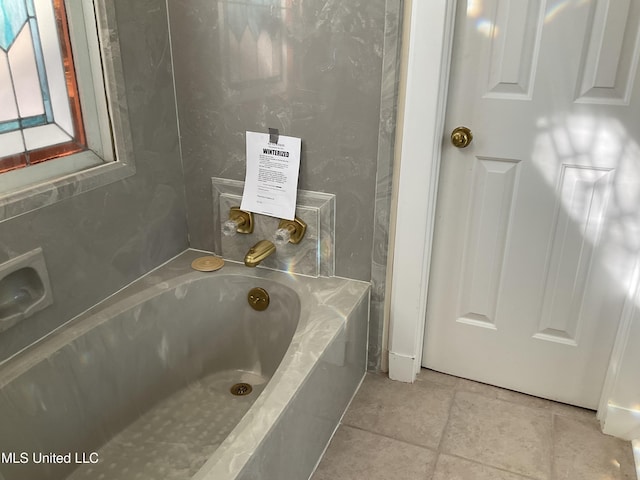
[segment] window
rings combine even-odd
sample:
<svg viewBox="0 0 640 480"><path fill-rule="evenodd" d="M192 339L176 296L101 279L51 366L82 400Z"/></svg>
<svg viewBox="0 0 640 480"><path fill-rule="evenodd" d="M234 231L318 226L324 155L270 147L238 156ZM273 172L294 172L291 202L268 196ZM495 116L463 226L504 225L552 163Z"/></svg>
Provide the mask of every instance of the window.
<svg viewBox="0 0 640 480"><path fill-rule="evenodd" d="M0 0L0 172L28 166L86 149L84 129L64 4L62 0L46 1L22 0Z"/></svg>
<svg viewBox="0 0 640 480"><path fill-rule="evenodd" d="M0 0L0 221L4 220L124 178L135 173L133 161L122 70L115 8L111 0Z"/></svg>

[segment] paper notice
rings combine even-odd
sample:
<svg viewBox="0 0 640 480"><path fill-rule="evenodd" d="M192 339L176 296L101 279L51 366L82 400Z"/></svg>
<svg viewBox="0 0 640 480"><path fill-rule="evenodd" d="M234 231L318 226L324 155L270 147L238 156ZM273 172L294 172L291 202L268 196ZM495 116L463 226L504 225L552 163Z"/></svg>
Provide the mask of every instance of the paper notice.
<svg viewBox="0 0 640 480"><path fill-rule="evenodd" d="M300 161L301 139L280 135L277 143L271 143L269 134L246 131L246 174L241 209L252 212L290 220L294 219L295 215L297 188Z"/></svg>

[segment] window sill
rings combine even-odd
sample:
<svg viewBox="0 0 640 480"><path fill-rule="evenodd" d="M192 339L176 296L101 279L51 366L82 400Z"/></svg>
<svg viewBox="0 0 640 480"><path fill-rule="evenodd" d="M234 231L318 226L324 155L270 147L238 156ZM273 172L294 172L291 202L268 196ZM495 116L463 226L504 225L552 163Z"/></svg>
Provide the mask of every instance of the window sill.
<svg viewBox="0 0 640 480"><path fill-rule="evenodd" d="M106 163L92 151L86 151L74 155L9 172L2 175L2 183L4 192L0 193L0 222L7 220L108 184L118 181L135 174L135 168L133 164L119 161Z"/></svg>

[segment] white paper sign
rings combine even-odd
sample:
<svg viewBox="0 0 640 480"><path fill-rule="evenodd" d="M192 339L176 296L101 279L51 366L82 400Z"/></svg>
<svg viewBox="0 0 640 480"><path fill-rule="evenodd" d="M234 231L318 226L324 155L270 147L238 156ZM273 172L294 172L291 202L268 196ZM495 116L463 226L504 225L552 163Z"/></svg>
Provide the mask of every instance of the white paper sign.
<svg viewBox="0 0 640 480"><path fill-rule="evenodd" d="M300 161L301 139L280 135L277 144L271 143L269 134L246 131L246 174L241 209L252 212L290 220L294 219L295 215L297 188Z"/></svg>

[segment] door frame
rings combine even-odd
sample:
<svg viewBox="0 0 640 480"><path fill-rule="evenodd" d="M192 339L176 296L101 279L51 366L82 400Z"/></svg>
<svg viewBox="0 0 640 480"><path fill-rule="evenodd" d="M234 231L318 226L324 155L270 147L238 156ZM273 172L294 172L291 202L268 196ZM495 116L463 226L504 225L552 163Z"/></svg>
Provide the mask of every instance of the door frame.
<svg viewBox="0 0 640 480"><path fill-rule="evenodd" d="M408 49L403 52L398 119L396 158L400 160L396 166L394 191L395 227L389 308L389 378L400 381L413 382L421 368L426 317L426 310L438 183L455 21L456 0L405 0L404 25L409 32L404 39ZM633 346L640 345L640 335L631 333L640 329L640 273L638 273L623 311L602 392L598 416L607 432L607 423L613 425L612 404L616 405L617 391L633 389L626 378L621 380L619 373L629 362L629 352ZM618 435L618 429L612 427L608 433Z"/></svg>
<svg viewBox="0 0 640 480"><path fill-rule="evenodd" d="M396 142L399 146L395 154L400 160L395 172L396 181L394 186L395 228L391 282L389 338L389 375L391 379L413 383L421 367L429 275L439 171L455 19L456 0L405 0L404 24L409 31L404 40L408 47L403 53L403 61Z"/></svg>

